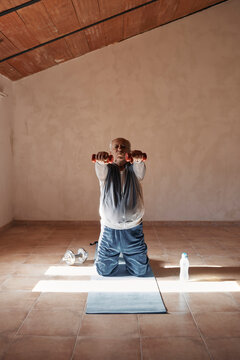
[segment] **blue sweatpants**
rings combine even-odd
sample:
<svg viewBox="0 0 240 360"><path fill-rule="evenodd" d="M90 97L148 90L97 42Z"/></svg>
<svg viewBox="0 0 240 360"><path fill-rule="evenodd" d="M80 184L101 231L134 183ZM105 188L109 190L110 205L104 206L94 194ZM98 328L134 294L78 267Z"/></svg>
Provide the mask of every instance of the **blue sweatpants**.
<svg viewBox="0 0 240 360"><path fill-rule="evenodd" d="M114 276L118 267L118 259L121 252L125 261L127 270L131 275L138 276L144 276L148 269L147 245L144 240L143 227L142 224L130 229L118 230L112 229L103 225L98 245L98 252L96 262L95 261L97 272L103 276Z"/></svg>

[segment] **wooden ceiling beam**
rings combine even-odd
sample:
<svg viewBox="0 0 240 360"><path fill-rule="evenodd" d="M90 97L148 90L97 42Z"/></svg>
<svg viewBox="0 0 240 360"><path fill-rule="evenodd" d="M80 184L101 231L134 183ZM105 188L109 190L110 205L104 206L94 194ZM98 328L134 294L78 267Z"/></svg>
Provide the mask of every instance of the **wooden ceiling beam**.
<svg viewBox="0 0 240 360"><path fill-rule="evenodd" d="M26 7L38 2L42 0L32 0L28 1L24 0L2 0L0 3L0 17L12 12L16 11L24 7Z"/></svg>
<svg viewBox="0 0 240 360"><path fill-rule="evenodd" d="M147 5L142 5L143 0L131 0L135 2L139 1L142 3L136 8L132 8L120 14L115 15L109 18L102 20L98 22L76 30L66 34L60 36L56 36L53 38L45 42L41 42L35 38L42 35L40 31L41 26L36 26L37 30L34 30L34 22L29 15L29 11L34 13L34 19L36 19L38 15L37 8L28 10L19 11L19 15L23 16L24 21L28 22L29 32L27 32L27 28L22 20L16 12L7 15L1 19L0 24L0 29L4 34L20 51L11 57L23 55L23 53L30 52L37 48L39 48L59 39L73 35L78 32L86 30L86 34L90 43L89 48L95 49L95 48L100 40L96 40L94 45L93 42L93 34L99 37L99 32L103 32L101 33L104 34L104 28L108 29L113 23L117 24L117 21L113 21L114 18L124 15L125 13L132 12L141 7ZM44 18L46 15L43 8L42 9L43 4L38 4L40 15ZM109 21L112 20L110 24L103 27L96 26ZM1 57L0 62L5 60L9 60L9 57ZM151 0L147 4L155 3L159 0ZM102 47L105 41L103 38L101 41ZM40 23L44 23L43 19L41 19ZM92 27L94 27L93 30L87 30ZM36 20L36 24L40 25L39 24ZM78 0L72 0L73 2ZM120 35L116 35L116 39L117 37ZM48 28L47 33L49 34ZM32 31L35 32L33 35ZM109 33L108 37L111 35ZM51 23L53 25L52 20Z"/></svg>
<svg viewBox="0 0 240 360"><path fill-rule="evenodd" d="M110 1L104 0L61 0L61 7L57 8L58 0L42 0L41 3L37 3L28 8L21 9L0 18L0 48L2 59L0 57L0 73L14 80L27 76L60 63L113 43L118 42L193 13L226 0L153 0L149 1L139 0L114 0ZM114 13L123 9L122 13ZM115 14L106 18L107 14ZM50 40L43 42L46 38ZM97 20L95 23L88 23ZM72 20L71 29L69 26ZM65 33L69 29L73 30Z"/></svg>

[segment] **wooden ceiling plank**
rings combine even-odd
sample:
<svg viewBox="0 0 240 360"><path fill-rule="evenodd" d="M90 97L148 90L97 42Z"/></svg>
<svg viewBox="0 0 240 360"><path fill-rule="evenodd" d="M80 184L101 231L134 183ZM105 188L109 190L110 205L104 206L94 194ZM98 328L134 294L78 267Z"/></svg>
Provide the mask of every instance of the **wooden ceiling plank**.
<svg viewBox="0 0 240 360"><path fill-rule="evenodd" d="M161 0L163 1L157 3L156 6L155 10L156 10L158 15L157 22L158 23L156 26L162 25L172 21L175 19L175 15L178 7L178 4L179 0Z"/></svg>
<svg viewBox="0 0 240 360"><path fill-rule="evenodd" d="M0 73L4 76L8 78L13 81L21 79L23 76L13 67L6 61L0 63Z"/></svg>
<svg viewBox="0 0 240 360"><path fill-rule="evenodd" d="M43 43L55 38L59 35L57 29L53 23L43 3L42 2L38 2L28 7L26 7L18 10L17 12L21 18L24 22L26 26L40 43Z"/></svg>
<svg viewBox="0 0 240 360"><path fill-rule="evenodd" d="M179 0L160 0L162 1L157 1L144 6L137 9L124 15L124 38L126 38L142 33L159 26L167 23L175 19L179 4Z"/></svg>
<svg viewBox="0 0 240 360"><path fill-rule="evenodd" d="M126 0L127 4L126 9L127 10L138 7L139 6L150 3L151 2L153 1L151 0Z"/></svg>
<svg viewBox="0 0 240 360"><path fill-rule="evenodd" d="M11 8L18 6L27 2L31 0L11 0L9 1L11 4Z"/></svg>
<svg viewBox="0 0 240 360"><path fill-rule="evenodd" d="M3 0L1 1L0 2L0 12L6 11L7 10L12 7L10 0Z"/></svg>
<svg viewBox="0 0 240 360"><path fill-rule="evenodd" d="M197 0L192 4L191 11L192 13L203 9L207 7L211 6L217 3L219 1L213 0Z"/></svg>
<svg viewBox="0 0 240 360"><path fill-rule="evenodd" d="M103 23L102 23L95 25L88 28L84 30L87 40L90 50L91 51L98 49L106 45L106 40L105 40Z"/></svg>
<svg viewBox="0 0 240 360"><path fill-rule="evenodd" d="M121 0L123 1L115 0L110 0L112 1L106 0L98 0L100 9L101 17L103 19L107 18L125 11L127 10L128 2L128 0Z"/></svg>
<svg viewBox="0 0 240 360"><path fill-rule="evenodd" d="M106 45L115 43L123 40L123 25L124 17L122 14L121 16L115 17L106 21L103 23L104 31L105 35Z"/></svg>
<svg viewBox="0 0 240 360"><path fill-rule="evenodd" d="M64 62L73 58L73 53L72 55L71 51L68 46L66 40L65 42L65 38L61 39L59 39L53 42L46 45L45 44L45 49L48 53L48 55L52 57L54 60L55 64L58 64Z"/></svg>
<svg viewBox="0 0 240 360"><path fill-rule="evenodd" d="M125 39L136 35L140 33L140 30L143 13L142 8L140 8L131 12L124 14L124 35L123 35Z"/></svg>
<svg viewBox="0 0 240 360"><path fill-rule="evenodd" d="M6 11L11 10L9 11L13 11L17 10L14 8L21 6L29 6L29 4L27 4L31 1L35 1L33 0L0 0L0 13ZM42 0L34 0L36 1L40 1Z"/></svg>
<svg viewBox="0 0 240 360"><path fill-rule="evenodd" d="M19 50L5 37L3 33L0 32L0 60L1 60L10 56L17 53Z"/></svg>
<svg viewBox="0 0 240 360"><path fill-rule="evenodd" d="M8 53L23 51L59 36L75 30L78 22L78 28L90 26L83 30L54 41L50 43L0 63L0 73L14 81L60 63L107 45L138 34L205 8L220 2L216 0L159 0L154 2L145 0L53 0L43 0L38 3L0 17L0 39L2 31L4 41L0 45L0 50L5 58ZM89 26L94 23L100 21L104 14L104 18L114 16L110 19L101 23ZM141 7L115 17L116 13L130 10L138 6ZM19 0L11 0L11 9L16 4ZM7 0L0 1L0 6L5 2L5 6Z"/></svg>
<svg viewBox="0 0 240 360"><path fill-rule="evenodd" d="M160 2L156 2L152 3L145 7L140 8L140 10L142 13L139 30L140 33L147 31L158 26L159 24L159 16L160 6L162 2L162 0L160 4ZM168 0L170 1L172 0Z"/></svg>
<svg viewBox="0 0 240 360"><path fill-rule="evenodd" d="M32 50L28 53L22 54L18 56L8 60L8 63L14 67L22 76L28 76L53 66L61 62L69 60L73 57L64 39L60 39L55 42L51 43L39 48Z"/></svg>
<svg viewBox="0 0 240 360"><path fill-rule="evenodd" d="M20 50L18 51L22 51L37 45L39 43L30 32L29 32L24 23L19 17L16 12L15 12L7 14L1 17L0 18L0 31Z"/></svg>
<svg viewBox="0 0 240 360"><path fill-rule="evenodd" d="M175 13L175 19L177 19L187 15L192 12L193 5L193 1L191 0L178 0L178 4L177 9Z"/></svg>
<svg viewBox="0 0 240 360"><path fill-rule="evenodd" d="M33 74L40 71L41 69L31 58L30 53L25 53L15 57L8 60L8 63L14 67L18 72L24 76L32 75Z"/></svg>
<svg viewBox="0 0 240 360"><path fill-rule="evenodd" d="M100 9L101 17L103 19L105 19L121 13L147 3L153 0L110 0L112 1L106 0L98 0Z"/></svg>
<svg viewBox="0 0 240 360"><path fill-rule="evenodd" d="M2 12L8 10L25 3L30 0L0 0L0 12Z"/></svg>
<svg viewBox="0 0 240 360"><path fill-rule="evenodd" d="M46 46L43 46L39 48L33 50L28 53L31 60L40 70L43 70L48 68L56 64L53 58L48 52Z"/></svg>
<svg viewBox="0 0 240 360"><path fill-rule="evenodd" d="M77 57L82 55L90 51L86 37L84 31L81 31L74 34L67 36L65 39L67 43L70 50L74 57Z"/></svg>
<svg viewBox="0 0 240 360"><path fill-rule="evenodd" d="M207 6L213 5L219 1L216 0L163 0L157 1L147 5L139 8L131 12L124 14L124 39L144 32L182 17L192 13L199 10L203 9Z"/></svg>
<svg viewBox="0 0 240 360"><path fill-rule="evenodd" d="M98 2L98 0L72 0L78 19L80 26L81 27L85 27L91 24L93 24L97 22L101 19L99 7Z"/></svg>
<svg viewBox="0 0 240 360"><path fill-rule="evenodd" d="M191 14L195 12L203 9L210 6L215 4L219 2L220 1L214 0L194 0L196 1L190 0L178 0L178 4L177 9L175 13L175 19L179 19L180 18Z"/></svg>
<svg viewBox="0 0 240 360"><path fill-rule="evenodd" d="M75 10L73 6L73 4L71 0L61 0L59 3L59 0L43 0L43 2L45 6L52 21L58 30L59 35L64 34L74 31L80 27Z"/></svg>

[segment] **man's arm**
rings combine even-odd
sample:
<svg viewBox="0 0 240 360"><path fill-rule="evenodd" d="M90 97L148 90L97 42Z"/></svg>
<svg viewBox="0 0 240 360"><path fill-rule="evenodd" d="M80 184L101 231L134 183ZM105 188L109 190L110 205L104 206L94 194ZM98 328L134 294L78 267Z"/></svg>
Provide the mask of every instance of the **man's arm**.
<svg viewBox="0 0 240 360"><path fill-rule="evenodd" d="M108 171L108 167L107 164L98 162L95 163L95 168L96 174L100 182L101 181L105 181L105 180L107 176Z"/></svg>
<svg viewBox="0 0 240 360"><path fill-rule="evenodd" d="M140 181L143 180L143 179L145 175L146 170L146 166L144 162L143 161L139 162L134 161L133 164L133 169L135 174Z"/></svg>
<svg viewBox="0 0 240 360"><path fill-rule="evenodd" d="M101 181L105 181L106 177L107 177L108 169L107 165L109 157L109 154L106 152L102 151L97 153L96 158L95 168L96 174L100 182Z"/></svg>
<svg viewBox="0 0 240 360"><path fill-rule="evenodd" d="M133 169L135 174L140 181L143 180L144 176L145 176L146 168L144 160L144 157L146 160L146 154L143 154L142 151L138 150L135 150L131 152L131 156L133 161Z"/></svg>

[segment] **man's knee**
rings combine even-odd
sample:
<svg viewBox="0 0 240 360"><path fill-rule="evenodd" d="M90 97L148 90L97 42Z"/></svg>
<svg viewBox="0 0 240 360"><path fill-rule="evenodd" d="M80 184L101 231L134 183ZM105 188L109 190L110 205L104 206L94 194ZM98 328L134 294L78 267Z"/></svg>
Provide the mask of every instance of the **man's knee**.
<svg viewBox="0 0 240 360"><path fill-rule="evenodd" d="M146 275L148 271L148 264L146 265L144 265L136 267L130 269L128 268L129 273L134 276L138 277L142 277Z"/></svg>
<svg viewBox="0 0 240 360"><path fill-rule="evenodd" d="M113 269L107 266L105 265L107 264L100 263L96 263L96 269L99 275L104 276L110 276L113 271Z"/></svg>

